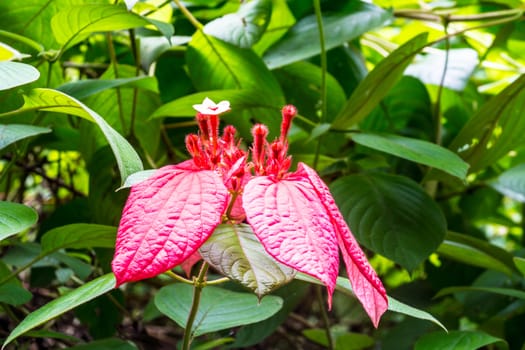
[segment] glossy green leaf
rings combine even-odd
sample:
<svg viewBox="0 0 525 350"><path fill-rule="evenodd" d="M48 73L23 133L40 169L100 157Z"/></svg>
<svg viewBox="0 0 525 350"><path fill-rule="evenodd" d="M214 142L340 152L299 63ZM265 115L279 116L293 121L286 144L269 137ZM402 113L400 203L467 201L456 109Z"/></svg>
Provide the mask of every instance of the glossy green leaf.
<svg viewBox="0 0 525 350"><path fill-rule="evenodd" d="M42 247L42 254L48 254L51 252L66 248L79 249L97 247L112 248L115 246L116 234L116 227L94 224L85 224L79 223L77 224L71 224L55 228L47 232L43 235L41 243Z"/></svg>
<svg viewBox="0 0 525 350"><path fill-rule="evenodd" d="M142 163L138 155L128 141L118 133L98 114L77 100L61 92L50 89L34 89L28 95L24 95L25 104L16 112L36 110L50 111L55 112L74 115L96 123L106 138L114 153L122 180L123 182L130 174L143 170Z"/></svg>
<svg viewBox="0 0 525 350"><path fill-rule="evenodd" d="M452 331L448 333L440 332L434 332L425 335L418 340L415 345L415 350L433 350L437 349L444 350L476 350L490 344L499 343L505 343L505 341L481 331Z"/></svg>
<svg viewBox="0 0 525 350"><path fill-rule="evenodd" d="M278 41L296 22L295 18L290 9L286 0L272 0L271 16L267 27L261 39L251 48L260 56L272 45Z"/></svg>
<svg viewBox="0 0 525 350"><path fill-rule="evenodd" d="M470 172L475 172L493 164L500 158L523 143L523 136L525 132L525 118L522 118L522 112L525 108L525 75L523 75L496 96L492 98L487 102L472 116L449 146L452 151L456 152L471 165Z"/></svg>
<svg viewBox="0 0 525 350"><path fill-rule="evenodd" d="M458 91L463 91L465 88L479 61L478 54L475 50L468 48L462 48L458 49L452 49L448 50L448 60L446 64L446 72L445 79L442 81L445 66L447 51L435 49L418 59L406 69L405 74L419 78L424 83L438 86L441 85L447 88Z"/></svg>
<svg viewBox="0 0 525 350"><path fill-rule="evenodd" d="M165 36L169 37L174 34L172 26L161 26L149 19L128 11L125 6L108 5L98 5L88 4L74 6L64 9L54 15L51 21L51 28L57 41L64 49L83 40L89 35L96 32L101 32L114 31L145 26L151 24L156 25L162 31Z"/></svg>
<svg viewBox="0 0 525 350"><path fill-rule="evenodd" d="M30 137L42 134L51 132L52 130L48 128L44 127L22 124L0 124L0 150L17 141Z"/></svg>
<svg viewBox="0 0 525 350"><path fill-rule="evenodd" d="M513 260L517 268L521 273L524 277L525 275L525 258L518 257L514 257Z"/></svg>
<svg viewBox="0 0 525 350"><path fill-rule="evenodd" d="M215 230L211 237L200 247L199 251L202 258L222 274L238 282L253 292L260 298L293 279L295 274L294 270L279 263L267 253L253 232L251 226L244 224L233 225L231 224L221 224Z"/></svg>
<svg viewBox="0 0 525 350"><path fill-rule="evenodd" d="M26 316L8 336L3 345L2 350L7 345L20 336L32 329L39 326L52 319L111 290L115 287L116 282L113 274L110 273L99 277L89 282L70 292L55 299Z"/></svg>
<svg viewBox="0 0 525 350"><path fill-rule="evenodd" d="M403 303L393 298L393 297L388 296L388 310L394 312L400 313L411 317L432 322L440 327L446 331L447 331L446 327L433 316L425 311L421 310ZM338 291L344 293L348 295L354 296L352 288L348 278L340 277L337 278L336 289ZM320 281L308 275L301 273L297 273L295 278L307 282L322 285Z"/></svg>
<svg viewBox="0 0 525 350"><path fill-rule="evenodd" d="M9 89L30 83L36 80L40 77L40 72L34 67L25 63L8 61L0 61L0 76L2 77L0 80L0 91Z"/></svg>
<svg viewBox="0 0 525 350"><path fill-rule="evenodd" d="M261 38L267 27L269 22L272 9L272 0L254 0L246 3L241 3L241 5L236 13L231 13L207 23L204 27L204 32L217 38L241 48L249 48Z"/></svg>
<svg viewBox="0 0 525 350"><path fill-rule="evenodd" d="M416 36L401 46L380 62L359 84L351 95L342 111L338 115L333 124L333 128L338 129L347 129L363 120L379 103L402 76L405 69L409 64L415 55L421 51L425 46L427 41L427 35L424 33Z"/></svg>
<svg viewBox="0 0 525 350"><path fill-rule="evenodd" d="M202 291L200 302L196 317L191 330L193 335L197 336L208 333L262 321L279 311L282 306L282 299L275 296L265 296L260 302L254 294L233 292L228 290L207 285ZM155 304L160 311L173 320L180 326L185 328L193 297L193 286L179 283L162 287L155 296Z"/></svg>
<svg viewBox="0 0 525 350"><path fill-rule="evenodd" d="M507 296L514 298L525 299L525 292L520 290L507 288L489 287L466 286L464 287L451 287L445 288L441 290L436 294L436 298L456 293L469 292L477 292L492 293L500 295Z"/></svg>
<svg viewBox="0 0 525 350"><path fill-rule="evenodd" d="M32 298L32 294L24 288L19 280L15 278L11 278L0 284L0 302L15 306L23 304L28 302ZM4 262L0 260L0 280L3 280L12 274L11 270Z"/></svg>
<svg viewBox="0 0 525 350"><path fill-rule="evenodd" d="M285 103L281 89L277 81L261 59L252 50L242 49L214 38L201 32L197 32L193 36L186 53L186 60L191 79L195 87L200 91L227 89L237 89L248 90L259 100L259 104L273 106L276 110L257 108L250 108L238 114L234 109L228 114L232 116L231 121L243 135L249 135L252 124L251 120L256 120L267 124L272 135L277 135L279 131L281 116L278 111Z"/></svg>
<svg viewBox="0 0 525 350"><path fill-rule="evenodd" d="M353 1L343 9L335 13L327 13L323 14L323 24L325 36L325 46L327 50L334 48L354 39L367 32L375 28L385 25L392 20L392 13L374 5L359 1ZM264 56L264 60L268 66L272 69L284 66L288 64L307 59L320 53L320 43L316 17L313 14L302 19L294 25L286 35L266 52Z"/></svg>
<svg viewBox="0 0 525 350"><path fill-rule="evenodd" d="M491 187L492 187L504 195L521 202L525 202L525 164L521 164L507 170L501 174L496 178L488 182Z"/></svg>
<svg viewBox="0 0 525 350"><path fill-rule="evenodd" d="M448 232L443 242L437 250L437 253L447 258L467 264L493 270L500 271L510 276L515 270L511 255L503 249L493 245L485 241L465 235L452 232Z"/></svg>
<svg viewBox="0 0 525 350"><path fill-rule="evenodd" d="M148 169L150 170L145 170L132 174L126 178L125 182L124 183L118 190L131 187L134 185L139 183L147 179L153 175L156 171L156 169Z"/></svg>
<svg viewBox="0 0 525 350"><path fill-rule="evenodd" d="M156 81L153 77L141 76L136 77L115 79L88 79L71 82L61 85L56 89L62 92L78 99L83 99L94 94L113 88L120 87L130 87L146 89L151 91L158 92L158 89Z"/></svg>
<svg viewBox="0 0 525 350"><path fill-rule="evenodd" d="M37 213L33 208L17 203L2 201L0 201L0 240L2 240L13 235L28 229L37 222L38 217Z"/></svg>
<svg viewBox="0 0 525 350"><path fill-rule="evenodd" d="M436 250L443 240L446 232L446 222L442 213L437 205L419 185L405 177L377 173L369 174L345 176L335 181L330 187L337 204L355 236L359 242L368 248L398 263L409 270L413 270L427 257Z"/></svg>
<svg viewBox="0 0 525 350"><path fill-rule="evenodd" d="M459 156L447 149L427 141L404 137L392 134L354 133L351 138L358 144L390 154L412 161L442 170L460 179L464 180L467 174L468 166Z"/></svg>

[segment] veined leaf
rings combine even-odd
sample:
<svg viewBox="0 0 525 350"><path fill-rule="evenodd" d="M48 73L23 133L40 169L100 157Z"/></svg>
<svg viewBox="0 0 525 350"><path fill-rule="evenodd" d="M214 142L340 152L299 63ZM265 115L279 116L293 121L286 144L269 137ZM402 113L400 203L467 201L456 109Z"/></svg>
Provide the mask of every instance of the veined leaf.
<svg viewBox="0 0 525 350"><path fill-rule="evenodd" d="M416 36L401 46L380 62L358 85L348 100L344 108L335 119L333 126L334 129L347 129L363 120L379 103L383 98L401 77L405 69L417 53L421 51L426 44L427 40L427 34L423 33Z"/></svg>
<svg viewBox="0 0 525 350"><path fill-rule="evenodd" d="M279 263L266 252L248 224L243 224L234 225L230 224L222 224L217 227L211 237L203 244L199 250L201 257L220 272L231 279L236 281L251 290L260 298L269 293L273 290L292 280L295 274L294 270Z"/></svg>
<svg viewBox="0 0 525 350"><path fill-rule="evenodd" d="M44 234L41 242L43 255L49 254L60 249L69 248L77 249L97 247L113 248L115 246L116 228L117 227L93 224L71 224L52 229Z"/></svg>
<svg viewBox="0 0 525 350"><path fill-rule="evenodd" d="M438 332L429 333L425 335L418 340L415 345L415 350L433 350L437 349L446 350L455 350L459 349L466 350L474 350L482 348L487 345L497 343L506 343L503 339L498 338L481 331L452 331L448 333Z"/></svg>
<svg viewBox="0 0 525 350"><path fill-rule="evenodd" d="M207 23L204 28L204 32L217 38L241 48L249 48L259 40L265 31L269 21L272 10L272 4L271 0L255 0L245 3L241 3L239 10L235 13L231 13Z"/></svg>
<svg viewBox="0 0 525 350"><path fill-rule="evenodd" d="M4 61L0 61L0 75L3 79L0 79L0 91L10 89L19 86L27 84L37 80L40 76L40 72L34 67L28 64L18 62Z"/></svg>
<svg viewBox="0 0 525 350"><path fill-rule="evenodd" d="M136 76L138 77L114 79L88 79L71 82L61 85L56 89L66 94L78 99L82 99L105 90L117 87L133 87L145 89L156 92L159 92L155 78L144 76Z"/></svg>
<svg viewBox="0 0 525 350"><path fill-rule="evenodd" d="M264 320L278 312L282 306L282 298L275 296L265 296L260 302L254 294L233 292L228 290L211 286L205 286L202 291L200 303L192 328L192 334L195 336L257 322ZM180 326L185 328L193 297L193 286L179 283L162 287L155 296L155 304L160 311L173 320Z"/></svg>
<svg viewBox="0 0 525 350"><path fill-rule="evenodd" d="M143 170L142 163L138 155L128 141L118 133L100 116L95 112L74 98L56 90L48 89L33 89L28 95L24 95L24 105L15 112L22 112L36 110L50 111L55 112L74 115L96 123L103 133L112 149L116 159L118 167L120 171L122 182L130 175L135 172Z"/></svg>
<svg viewBox="0 0 525 350"><path fill-rule="evenodd" d="M37 222L38 216L35 210L22 204L4 201L0 201L0 241L15 234L23 231L29 228Z"/></svg>
<svg viewBox="0 0 525 350"><path fill-rule="evenodd" d="M334 197L342 213L359 242L372 250L393 260L409 270L413 270L428 256L437 249L443 240L446 232L446 221L437 204L414 182L405 177L382 174L369 174L345 176L333 182L330 187Z"/></svg>
<svg viewBox="0 0 525 350"><path fill-rule="evenodd" d="M466 177L468 169L468 164L463 161L459 156L447 149L435 144L426 141L390 134L354 133L351 137L356 143L409 160L442 170L462 180Z"/></svg>
<svg viewBox="0 0 525 350"><path fill-rule="evenodd" d="M325 46L327 50L334 48L356 38L372 29L385 25L392 19L392 13L374 5L359 1L353 1L345 8L337 13L327 14L323 14L323 24L325 35ZM304 18L295 24L286 35L266 52L263 58L269 68L272 69L284 66L288 64L303 60L316 55L320 54L320 47L319 34L315 14Z"/></svg>
<svg viewBox="0 0 525 350"><path fill-rule="evenodd" d="M0 124L0 150L4 149L9 145L19 140L38 135L51 132L52 130L48 128L44 127L30 125L20 124L10 124L4 125Z"/></svg>
<svg viewBox="0 0 525 350"><path fill-rule="evenodd" d="M525 164L522 164L507 170L494 179L489 181L489 185L504 195L521 202L525 202Z"/></svg>
<svg viewBox="0 0 525 350"><path fill-rule="evenodd" d="M55 299L26 316L9 335L3 344L2 349L17 338L30 330L41 325L46 322L68 311L97 297L113 289L115 285L114 274L110 273L99 277L66 294Z"/></svg>
<svg viewBox="0 0 525 350"><path fill-rule="evenodd" d="M523 143L523 136L525 132L525 119L521 114L525 107L525 75L523 75L496 96L492 98L482 106L472 118L465 124L460 132L452 142L449 147L452 151L456 152L467 162L471 165L470 172L475 172L493 164L500 158Z"/></svg>

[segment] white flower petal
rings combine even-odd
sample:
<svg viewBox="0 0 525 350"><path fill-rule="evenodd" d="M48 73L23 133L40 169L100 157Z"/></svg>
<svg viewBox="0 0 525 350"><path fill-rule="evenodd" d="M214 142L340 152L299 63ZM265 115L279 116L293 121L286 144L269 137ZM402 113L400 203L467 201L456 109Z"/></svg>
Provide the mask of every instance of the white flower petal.
<svg viewBox="0 0 525 350"><path fill-rule="evenodd" d="M229 101L222 101L217 104L215 104L212 100L207 97L206 97L203 102L202 104L197 104L193 105L193 108L198 112L205 115L217 115L221 114L230 110L230 105Z"/></svg>

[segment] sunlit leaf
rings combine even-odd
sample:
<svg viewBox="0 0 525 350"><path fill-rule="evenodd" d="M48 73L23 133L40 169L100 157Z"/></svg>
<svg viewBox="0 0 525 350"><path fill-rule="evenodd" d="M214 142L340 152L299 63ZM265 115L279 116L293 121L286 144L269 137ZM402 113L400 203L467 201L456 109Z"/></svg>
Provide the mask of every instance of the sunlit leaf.
<svg viewBox="0 0 525 350"><path fill-rule="evenodd" d="M13 235L28 229L37 222L38 217L37 213L34 209L19 203L0 201L0 240L2 240Z"/></svg>
<svg viewBox="0 0 525 350"><path fill-rule="evenodd" d="M446 221L437 204L414 182L405 177L382 174L378 173L346 176L334 181L330 187L336 201L342 213L359 242L372 250L393 260L409 270L413 270L436 249L443 240L446 232Z"/></svg>
<svg viewBox="0 0 525 350"><path fill-rule="evenodd" d="M491 187L492 187L504 195L521 202L525 202L525 164L521 164L505 171L496 178L488 182Z"/></svg>
<svg viewBox="0 0 525 350"><path fill-rule="evenodd" d="M276 288L292 280L295 274L294 270L275 261L264 249L249 225L245 224L231 225L233 224L222 224L217 227L211 237L203 244L199 250L202 257L222 274L240 283L244 286L253 291L259 298L267 294Z"/></svg>
<svg viewBox="0 0 525 350"><path fill-rule="evenodd" d="M513 260L516 266L521 273L521 274L525 276L525 258L518 257L514 257Z"/></svg>
<svg viewBox="0 0 525 350"><path fill-rule="evenodd" d="M280 310L282 306L282 299L276 296L267 296L260 300L252 293L239 293L211 286L207 286L203 288L199 306L191 331L194 336L262 321L268 318ZM193 286L179 283L166 286L160 289L155 296L155 304L160 311L173 320L181 327L185 328L193 297Z"/></svg>
<svg viewBox="0 0 525 350"><path fill-rule="evenodd" d="M110 273L99 277L89 282L70 292L55 299L31 313L22 320L9 335L3 344L3 348L20 336L32 329L39 326L52 319L111 290L115 287L115 279L113 274Z"/></svg>
<svg viewBox="0 0 525 350"><path fill-rule="evenodd" d="M446 350L455 350L459 349L466 350L476 350L482 348L487 345L497 343L506 343L503 339L498 338L481 331L451 331L447 333L443 332L434 332L425 335L418 340L415 345L415 350L433 350L437 349Z"/></svg>
<svg viewBox="0 0 525 350"><path fill-rule="evenodd" d="M48 128L44 127L30 125L20 124L0 124L0 150L4 149L9 145L17 141L30 137L42 134L51 132L52 130Z"/></svg>
<svg viewBox="0 0 525 350"><path fill-rule="evenodd" d="M37 69L30 65L24 63L7 61L0 61L0 75L3 79L0 79L0 91L9 89L30 83L36 80L40 77L40 73Z"/></svg>

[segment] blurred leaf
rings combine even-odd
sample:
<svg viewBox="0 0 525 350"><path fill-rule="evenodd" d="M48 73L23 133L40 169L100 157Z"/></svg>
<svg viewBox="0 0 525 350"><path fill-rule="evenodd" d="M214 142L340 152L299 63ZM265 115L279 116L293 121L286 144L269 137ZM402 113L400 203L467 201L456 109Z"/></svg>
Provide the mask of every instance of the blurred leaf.
<svg viewBox="0 0 525 350"><path fill-rule="evenodd" d="M146 89L154 92L158 92L158 89L156 81L153 77L143 76L115 79L88 79L71 82L61 85L56 89L62 92L78 99L83 99L94 94L113 88L120 87L132 87Z"/></svg>
<svg viewBox="0 0 525 350"><path fill-rule="evenodd" d="M354 141L359 144L412 161L442 170L460 179L464 180L467 174L468 166L459 156L445 148L426 141L389 134L353 133L351 136Z"/></svg>
<svg viewBox="0 0 525 350"><path fill-rule="evenodd" d="M487 287L469 286L463 287L450 287L442 289L436 294L436 298L456 293L465 292L483 292L490 293L507 296L515 298L524 299L525 301L525 292L520 290L513 289L507 288Z"/></svg>
<svg viewBox="0 0 525 350"><path fill-rule="evenodd" d="M260 298L293 279L295 272L293 269L279 263L265 251L258 239L253 232L251 226L244 224L233 225L229 224L220 224L215 230L210 238L199 248L199 252L203 259L216 269L222 274L236 281L256 294Z"/></svg>
<svg viewBox="0 0 525 350"><path fill-rule="evenodd" d="M115 247L116 233L116 227L93 224L85 224L79 223L59 227L51 230L45 233L42 238L42 254L48 254L51 252L66 248L78 249L98 247L111 248Z"/></svg>
<svg viewBox="0 0 525 350"><path fill-rule="evenodd" d="M99 277L89 282L70 292L55 299L26 316L13 330L9 335L5 341L2 348L6 346L21 335L66 312L111 290L115 287L115 279L113 274L111 273Z"/></svg>
<svg viewBox="0 0 525 350"><path fill-rule="evenodd" d="M15 306L24 304L28 302L32 298L32 294L22 286L22 284L17 278L11 278L0 284L0 302ZM8 267L4 262L0 260L0 280L4 280L6 278L11 275L11 271Z"/></svg>
<svg viewBox="0 0 525 350"><path fill-rule="evenodd" d="M67 348L69 350L138 350L137 346L129 341L124 340L116 338L109 338L107 339L97 340L84 344L82 344Z"/></svg>
<svg viewBox="0 0 525 350"><path fill-rule="evenodd" d="M326 50L342 45L373 29L387 24L392 18L392 13L374 5L359 1L353 1L343 10L329 14L323 14L323 24L325 36L325 44ZM281 67L294 62L300 61L319 54L320 52L320 43L316 15L310 15L297 22L284 37L264 53L264 60L270 69Z"/></svg>
<svg viewBox="0 0 525 350"><path fill-rule="evenodd" d="M204 33L211 35L226 42L242 48L249 48L261 38L268 25L272 9L272 4L271 0L253 0L249 2L241 3L239 10L235 13L231 13L207 23L204 27Z"/></svg>
<svg viewBox="0 0 525 350"><path fill-rule="evenodd" d="M257 322L265 319L278 312L282 305L282 299L275 296L267 296L259 301L256 296L250 293L239 293L207 285L202 291L201 298L195 321L192 327L192 334L195 336ZM162 287L155 296L155 303L159 310L177 323L181 327L185 328L193 297L193 286L178 283Z"/></svg>
<svg viewBox="0 0 525 350"><path fill-rule="evenodd" d="M30 65L24 63L7 61L0 61L0 75L3 79L0 79L0 91L10 89L19 86L23 85L28 84L36 80L40 77L40 73L37 69Z"/></svg>
<svg viewBox="0 0 525 350"><path fill-rule="evenodd" d="M525 108L525 75L522 76L500 93L489 100L471 117L449 147L452 151L456 152L467 162L471 165L470 172L473 173L493 164L500 158L523 143L523 136L525 132L525 118L521 118L521 113Z"/></svg>
<svg viewBox="0 0 525 350"><path fill-rule="evenodd" d="M433 350L437 349L446 350L475 350L490 344L499 343L505 343L504 339L497 338L481 331L450 331L449 333L437 332L430 333L425 335L418 340L415 345L415 350Z"/></svg>
<svg viewBox="0 0 525 350"><path fill-rule="evenodd" d="M51 21L51 28L58 43L62 45L63 50L83 40L92 33L114 31L139 27L143 27L150 24L155 25L168 39L173 33L173 27L158 21L155 21L128 11L125 6L115 5L102 5L84 4L63 9L54 15Z"/></svg>
<svg viewBox="0 0 525 350"><path fill-rule="evenodd" d="M504 195L521 202L525 202L525 164L521 164L505 171L496 178L487 182L489 185Z"/></svg>
<svg viewBox="0 0 525 350"><path fill-rule="evenodd" d="M338 129L347 129L363 120L374 109L401 77L404 71L415 55L423 49L426 45L427 35L424 33L418 35L405 43L380 62L359 84L351 95L342 111L337 116L333 124L333 128Z"/></svg>
<svg viewBox="0 0 525 350"><path fill-rule="evenodd" d="M295 24L295 19L288 5L286 0L272 0L271 15L268 25L260 40L253 46L253 50L259 55L261 55L272 45L276 42L284 35L285 35L289 28Z"/></svg>
<svg viewBox="0 0 525 350"><path fill-rule="evenodd" d="M38 218L37 212L33 208L17 203L2 201L0 201L0 240L1 240L28 229L37 222Z"/></svg>
<svg viewBox="0 0 525 350"><path fill-rule="evenodd" d="M122 183L130 175L138 171L143 170L142 163L138 155L128 141L118 133L100 116L95 112L77 100L61 92L50 89L33 89L28 95L24 95L24 105L15 112L20 112L36 110L50 111L55 112L74 115L96 123L103 133L111 147L115 155L120 172Z"/></svg>
<svg viewBox="0 0 525 350"><path fill-rule="evenodd" d="M30 55L24 54L23 54L17 50L10 46L0 41L0 62L5 61L21 60L25 58L30 57Z"/></svg>
<svg viewBox="0 0 525 350"><path fill-rule="evenodd" d="M371 250L393 260L409 270L414 270L427 257L436 250L443 240L446 232L446 221L437 204L414 182L405 177L377 173L375 174L351 175L340 178L331 184L331 190L340 210L358 241Z"/></svg>
<svg viewBox="0 0 525 350"><path fill-rule="evenodd" d="M506 251L485 241L465 235L452 232L448 232L443 242L437 250L437 253L446 257L466 264L503 272L510 276L515 269L512 259L512 256Z"/></svg>
<svg viewBox="0 0 525 350"><path fill-rule="evenodd" d="M525 258L518 257L514 257L513 260L518 269L521 273L524 277L525 275Z"/></svg>
<svg viewBox="0 0 525 350"><path fill-rule="evenodd" d="M52 130L48 128L30 125L22 124L7 124L9 125L0 124L0 150L4 149L9 145L19 140L30 137L42 134L51 132Z"/></svg>
<svg viewBox="0 0 525 350"><path fill-rule="evenodd" d="M460 49L452 49L448 50L448 61L446 67L446 73L444 81L442 83L443 70L444 72L447 52L443 50L434 49L429 53L418 59L406 69L405 74L419 78L424 83L438 86L441 85L452 90L460 91L464 90L479 61L477 52L469 48L462 48Z"/></svg>
<svg viewBox="0 0 525 350"><path fill-rule="evenodd" d="M356 333L344 332L346 333L339 333L332 329L332 335L335 341L335 350L356 350L367 349L374 345L374 339L367 335ZM327 337L326 330L322 329L307 329L302 332L305 337L321 345L326 347L329 345Z"/></svg>
<svg viewBox="0 0 525 350"><path fill-rule="evenodd" d="M430 314L424 311L408 305L401 302L392 297L388 296L388 310L410 316L411 317L432 322L440 327L444 330L447 331L446 327L440 322ZM355 297L349 280L348 278L338 277L337 279L336 290L341 292ZM320 285L322 285L322 282L308 275L301 273L297 273L295 278L299 280Z"/></svg>

